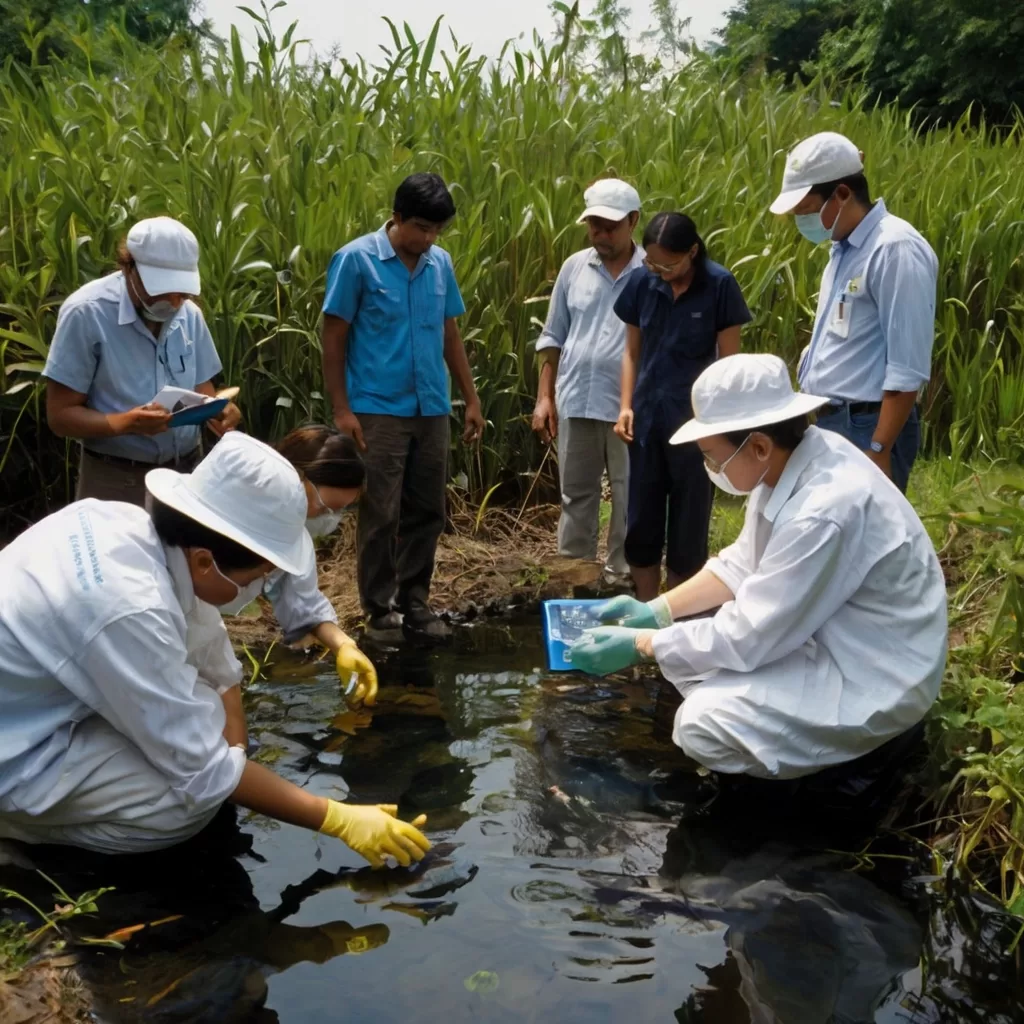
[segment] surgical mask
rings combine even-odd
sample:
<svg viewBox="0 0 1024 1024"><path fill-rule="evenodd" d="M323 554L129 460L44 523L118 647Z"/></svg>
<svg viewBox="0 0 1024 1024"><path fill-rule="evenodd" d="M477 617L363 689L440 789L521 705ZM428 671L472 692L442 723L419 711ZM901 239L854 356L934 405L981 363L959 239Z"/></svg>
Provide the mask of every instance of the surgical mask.
<svg viewBox="0 0 1024 1024"><path fill-rule="evenodd" d="M314 517L306 519L306 530L313 539L330 536L337 529L343 517L343 512L327 510Z"/></svg>
<svg viewBox="0 0 1024 1024"><path fill-rule="evenodd" d="M842 205L831 228L826 228L821 218L821 214L832 197L830 197L819 212L807 214L795 215L796 226L801 235L813 245L817 245L834 240L834 231L841 216Z"/></svg>
<svg viewBox="0 0 1024 1024"><path fill-rule="evenodd" d="M164 299L158 300L151 304L147 304L140 299L139 301L145 317L153 322L162 323L171 319L178 311L178 307L168 300Z"/></svg>
<svg viewBox="0 0 1024 1024"><path fill-rule="evenodd" d="M704 468L709 478L717 487L725 492L735 496L744 497L750 494L764 479L769 469L768 465L756 483L749 489L742 489L733 484L724 471L726 467L745 445L750 435L748 435L737 449L720 466L718 471L712 470L705 459Z"/></svg>
<svg viewBox="0 0 1024 1024"><path fill-rule="evenodd" d="M261 595L267 578L263 575L243 586L225 575L214 564L214 569L221 578L232 584L236 590L236 596L229 601L218 605L219 610L226 615L235 615L239 613Z"/></svg>

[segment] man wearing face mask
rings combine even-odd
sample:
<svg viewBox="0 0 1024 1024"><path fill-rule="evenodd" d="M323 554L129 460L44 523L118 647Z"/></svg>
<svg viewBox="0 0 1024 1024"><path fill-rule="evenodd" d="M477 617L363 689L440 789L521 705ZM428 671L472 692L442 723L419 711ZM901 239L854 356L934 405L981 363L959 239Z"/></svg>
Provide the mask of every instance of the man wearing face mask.
<svg viewBox="0 0 1024 1024"><path fill-rule="evenodd" d="M793 391L785 364L776 356L741 354L723 358L702 373L691 390L694 415L674 436L671 443L698 443L710 478L728 493L750 495L740 536L691 579L647 604L628 597L616 598L599 611L603 620L624 623L590 630L570 650L574 666L600 676L652 659L686 697L674 720L674 740L696 761L717 772L773 779L794 779L853 762L889 744L906 745L937 695L945 664L947 633L945 578L927 534L909 503L877 472L864 453L836 433L808 426L808 414L827 403L827 399Z"/></svg>
<svg viewBox="0 0 1024 1024"><path fill-rule="evenodd" d="M788 155L781 192L770 208L775 215L793 214L798 230L812 245L831 242L830 257L823 276L809 349L799 364L798 377L801 389L830 399L817 421L821 428L838 431L860 448L904 491L919 447L920 431L916 402L920 388L928 381L933 343L938 263L931 246L912 225L888 212L882 198L872 202L860 152L850 140L836 133L822 132L803 141Z"/></svg>
<svg viewBox="0 0 1024 1024"><path fill-rule="evenodd" d="M79 501L37 523L0 552L0 833L0 838L78 846L102 852L139 852L169 847L201 831L226 800L284 822L338 837L377 867L390 855L407 867L430 847L418 828L397 819L392 805L354 806L318 797L247 759L240 693L241 667L233 654L219 613L273 571L306 573L315 554L306 528L307 498L295 470L280 454L250 437L232 431L190 475L163 468L148 472L149 511L121 502Z"/></svg>
<svg viewBox="0 0 1024 1024"><path fill-rule="evenodd" d="M170 413L151 401L165 385L214 396L213 378L223 369L200 308L191 299L201 293L196 236L184 225L169 217L155 217L134 224L118 254L119 271L80 287L62 304L44 370L48 424L57 436L78 439L82 444L75 500L90 497L144 504L146 471L157 466L173 466L183 471L193 468L201 456L199 426L169 427ZM218 437L240 423L240 412L231 402L220 415L208 424Z"/></svg>

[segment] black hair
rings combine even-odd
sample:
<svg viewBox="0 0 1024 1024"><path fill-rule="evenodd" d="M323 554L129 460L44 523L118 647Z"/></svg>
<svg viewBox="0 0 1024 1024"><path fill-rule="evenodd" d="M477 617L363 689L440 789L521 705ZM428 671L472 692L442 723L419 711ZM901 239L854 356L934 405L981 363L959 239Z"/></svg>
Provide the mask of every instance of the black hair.
<svg viewBox="0 0 1024 1024"><path fill-rule="evenodd" d="M814 185L808 194L819 196L827 202L840 185L844 185L849 188L856 202L869 208L872 204L867 177L861 172L831 182Z"/></svg>
<svg viewBox="0 0 1024 1024"><path fill-rule="evenodd" d="M199 548L208 550L220 571L244 570L255 569L268 561L264 556L254 553L242 545L203 525L158 500L150 494L147 498L147 508L158 535L166 546L181 548Z"/></svg>
<svg viewBox="0 0 1024 1024"><path fill-rule="evenodd" d="M676 212L662 212L655 215L648 224L643 235L642 243L645 248L655 243L674 253L686 253L696 244L699 248L694 264L701 265L706 257L706 247L692 219L684 213Z"/></svg>
<svg viewBox="0 0 1024 1024"><path fill-rule="evenodd" d="M434 224L441 224L449 221L456 215L456 208L451 195L443 179L436 173L420 172L408 176L399 186L396 192L392 211L404 220L417 217Z"/></svg>
<svg viewBox="0 0 1024 1024"><path fill-rule="evenodd" d="M301 475L315 486L325 486L341 488L362 488L365 482L366 470L355 441L332 426L316 424L297 427L274 446L296 469Z"/></svg>
<svg viewBox="0 0 1024 1024"><path fill-rule="evenodd" d="M751 429L726 433L722 436L735 448L739 448L752 433L758 433L767 437L778 447L786 451L793 451L801 442L809 425L808 415L804 414L777 423L769 424Z"/></svg>

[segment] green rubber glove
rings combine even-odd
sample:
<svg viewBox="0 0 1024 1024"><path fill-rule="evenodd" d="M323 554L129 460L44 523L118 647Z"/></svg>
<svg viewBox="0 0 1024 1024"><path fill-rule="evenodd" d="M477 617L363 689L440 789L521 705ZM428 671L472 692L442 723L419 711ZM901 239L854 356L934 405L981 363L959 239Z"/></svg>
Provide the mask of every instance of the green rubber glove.
<svg viewBox="0 0 1024 1024"><path fill-rule="evenodd" d="M602 622L615 623L637 629L655 629L664 628L672 624L673 618L667 599L661 595L650 602L645 603L627 595L621 595L610 600L595 610Z"/></svg>
<svg viewBox="0 0 1024 1024"><path fill-rule="evenodd" d="M585 631L571 646L568 655L573 666L590 675L601 676L617 672L639 663L644 660L636 648L635 641L639 630L615 626L604 626Z"/></svg>

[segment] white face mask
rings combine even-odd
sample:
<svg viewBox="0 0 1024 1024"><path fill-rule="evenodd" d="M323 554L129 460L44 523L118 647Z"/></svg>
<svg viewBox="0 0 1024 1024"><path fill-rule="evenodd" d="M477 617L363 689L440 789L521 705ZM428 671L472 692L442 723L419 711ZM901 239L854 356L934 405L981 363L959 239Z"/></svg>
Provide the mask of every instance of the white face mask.
<svg viewBox="0 0 1024 1024"><path fill-rule="evenodd" d="M162 299L157 301L152 304L148 304L139 300L145 317L153 322L162 323L170 320L177 313L178 309L175 305L168 300Z"/></svg>
<svg viewBox="0 0 1024 1024"><path fill-rule="evenodd" d="M344 515L342 511L332 511L328 510L306 520L306 527L307 531L313 539L329 536L337 529Z"/></svg>
<svg viewBox="0 0 1024 1024"><path fill-rule="evenodd" d="M235 615L239 613L261 595L266 581L266 576L260 576L243 587L225 575L214 564L214 569L221 578L232 584L236 590L236 597L227 602L217 605L222 614L229 615Z"/></svg>
<svg viewBox="0 0 1024 1024"><path fill-rule="evenodd" d="M767 465L756 483L750 489L742 489L733 484L725 472L726 467L745 445L750 436L749 434L741 444L721 465L718 471L712 470L705 459L704 465L708 476L715 486L727 493L736 496L747 496L763 481L768 471Z"/></svg>

